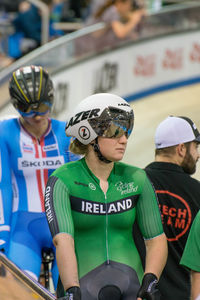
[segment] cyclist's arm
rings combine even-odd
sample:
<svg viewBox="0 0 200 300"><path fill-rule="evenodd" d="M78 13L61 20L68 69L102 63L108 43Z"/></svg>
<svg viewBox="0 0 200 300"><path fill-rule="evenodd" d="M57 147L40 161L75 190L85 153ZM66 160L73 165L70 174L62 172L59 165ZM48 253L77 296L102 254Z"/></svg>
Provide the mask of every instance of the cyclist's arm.
<svg viewBox="0 0 200 300"><path fill-rule="evenodd" d="M56 258L60 276L64 289L65 290L73 286L79 286L78 273L77 268L77 264L74 247L74 241L73 237L68 234L64 233L60 233L55 236L53 240L54 244L56 248Z"/></svg>
<svg viewBox="0 0 200 300"><path fill-rule="evenodd" d="M74 228L70 202L68 190L66 186L63 181L58 178L52 175L48 180L45 192L45 208L50 230L52 235L54 244L56 248L56 258L59 271L62 283L65 290L73 286L79 286L77 264L74 246Z"/></svg>
<svg viewBox="0 0 200 300"><path fill-rule="evenodd" d="M146 176L144 182L143 189L138 201L137 208L137 218L138 224L145 240L146 250L146 254L145 273L153 273L159 278L165 265L167 257L167 242L166 237L163 231L163 227L162 225L160 213L157 200L156 195L152 186L150 182Z"/></svg>
<svg viewBox="0 0 200 300"><path fill-rule="evenodd" d="M8 248L10 233L10 226L12 210L12 193L11 172L10 157L7 145L3 135L1 135L0 142L0 250L5 250L3 251L7 252Z"/></svg>
<svg viewBox="0 0 200 300"><path fill-rule="evenodd" d="M200 299L200 272L192 271L191 272L191 281L192 285L191 290L191 300L195 300ZM199 299L198 297L199 295Z"/></svg>
<svg viewBox="0 0 200 300"><path fill-rule="evenodd" d="M152 273L156 275L158 279L159 278L166 263L167 255L167 242L165 234L162 234L152 239L148 240L145 241L146 251L145 269L145 273Z"/></svg>

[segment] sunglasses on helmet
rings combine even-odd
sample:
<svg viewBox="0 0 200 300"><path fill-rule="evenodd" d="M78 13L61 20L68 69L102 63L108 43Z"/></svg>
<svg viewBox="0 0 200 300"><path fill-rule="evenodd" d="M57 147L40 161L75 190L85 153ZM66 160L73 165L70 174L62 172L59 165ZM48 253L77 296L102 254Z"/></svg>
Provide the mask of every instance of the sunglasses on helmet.
<svg viewBox="0 0 200 300"><path fill-rule="evenodd" d="M28 106L26 110L24 110L24 106L21 110L19 105L17 108L18 111L22 117L29 117L29 118L33 117L37 115L41 115L40 116L47 114L50 110L51 106L49 103L42 102L44 103L40 103L39 106L38 106L34 104Z"/></svg>
<svg viewBox="0 0 200 300"><path fill-rule="evenodd" d="M128 138L130 135L132 131L133 127L130 122L124 121L123 123L122 119L120 122L112 121L111 122L109 125L109 127L103 132L101 136L107 138L119 138L123 136L124 135Z"/></svg>
<svg viewBox="0 0 200 300"><path fill-rule="evenodd" d="M125 112L123 111L122 113L109 111L109 118L104 119L104 115L97 119L99 120L89 119L88 121L98 136L101 136L107 138L119 138L123 136L124 135L128 138L130 135L132 131L134 123L134 119L133 112Z"/></svg>

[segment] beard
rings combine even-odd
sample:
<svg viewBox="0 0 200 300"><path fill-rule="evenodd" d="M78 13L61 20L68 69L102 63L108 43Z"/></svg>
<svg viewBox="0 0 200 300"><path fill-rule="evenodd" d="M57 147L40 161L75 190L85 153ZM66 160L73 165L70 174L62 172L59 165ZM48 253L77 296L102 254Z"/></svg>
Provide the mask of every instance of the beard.
<svg viewBox="0 0 200 300"><path fill-rule="evenodd" d="M195 160L192 156L189 151L189 150L188 148L184 159L181 165L182 169L183 167L184 172L190 175L194 174L196 170L196 166L197 160Z"/></svg>

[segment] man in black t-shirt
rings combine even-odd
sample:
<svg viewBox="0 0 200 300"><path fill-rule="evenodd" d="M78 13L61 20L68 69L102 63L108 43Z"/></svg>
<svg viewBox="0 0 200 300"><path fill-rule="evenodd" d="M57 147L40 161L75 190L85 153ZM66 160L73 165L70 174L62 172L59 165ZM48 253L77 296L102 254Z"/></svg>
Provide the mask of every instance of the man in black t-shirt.
<svg viewBox="0 0 200 300"><path fill-rule="evenodd" d="M197 160L199 159L198 145L200 142L200 135L194 123L189 118L183 117L178 117L170 116L160 123L156 130L155 139L155 161L149 164L145 169L150 179L153 184L157 194L161 213L164 230L168 240L168 258L167 263L159 282L160 290L162 294L161 300L190 300L190 275L189 271L179 264L184 249L191 225L196 215L200 208L200 182L190 176L195 173Z"/></svg>

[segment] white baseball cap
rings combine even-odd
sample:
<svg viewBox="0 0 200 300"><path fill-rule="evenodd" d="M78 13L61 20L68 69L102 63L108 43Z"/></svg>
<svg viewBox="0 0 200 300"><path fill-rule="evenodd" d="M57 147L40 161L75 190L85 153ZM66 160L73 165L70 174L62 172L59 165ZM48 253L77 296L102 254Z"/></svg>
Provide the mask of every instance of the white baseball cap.
<svg viewBox="0 0 200 300"><path fill-rule="evenodd" d="M196 126L191 119L181 116L169 116L159 124L156 130L155 137L155 145L156 149L159 149L176 145L183 143L194 141L199 142L200 144L200 134Z"/></svg>

